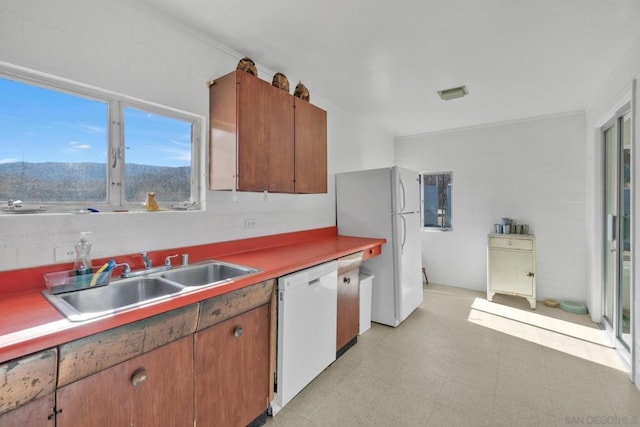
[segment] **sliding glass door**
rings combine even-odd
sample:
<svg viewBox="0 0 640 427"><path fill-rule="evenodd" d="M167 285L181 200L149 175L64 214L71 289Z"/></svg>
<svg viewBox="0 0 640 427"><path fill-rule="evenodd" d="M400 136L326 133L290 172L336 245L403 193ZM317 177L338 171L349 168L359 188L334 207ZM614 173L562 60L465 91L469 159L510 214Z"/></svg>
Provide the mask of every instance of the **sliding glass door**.
<svg viewBox="0 0 640 427"><path fill-rule="evenodd" d="M603 128L604 154L604 231L604 266L603 311L606 326L627 351L632 347L630 329L632 312L631 307L631 263L632 259L631 244L631 197L633 184L631 178L631 118L630 107L627 105L609 122Z"/></svg>

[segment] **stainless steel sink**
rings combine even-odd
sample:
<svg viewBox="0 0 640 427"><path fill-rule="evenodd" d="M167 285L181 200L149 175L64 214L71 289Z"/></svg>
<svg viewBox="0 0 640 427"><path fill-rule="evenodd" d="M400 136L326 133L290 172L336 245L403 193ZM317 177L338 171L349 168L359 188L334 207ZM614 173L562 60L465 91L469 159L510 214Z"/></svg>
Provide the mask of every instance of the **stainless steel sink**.
<svg viewBox="0 0 640 427"><path fill-rule="evenodd" d="M71 321L83 321L125 310L164 299L183 290L183 287L157 277L140 277L115 281L107 286L54 295L47 291L42 292L45 298L64 315Z"/></svg>
<svg viewBox="0 0 640 427"><path fill-rule="evenodd" d="M187 287L207 286L220 284L260 271L254 268L217 261L213 261L184 267L173 270L167 271L161 274L161 277Z"/></svg>

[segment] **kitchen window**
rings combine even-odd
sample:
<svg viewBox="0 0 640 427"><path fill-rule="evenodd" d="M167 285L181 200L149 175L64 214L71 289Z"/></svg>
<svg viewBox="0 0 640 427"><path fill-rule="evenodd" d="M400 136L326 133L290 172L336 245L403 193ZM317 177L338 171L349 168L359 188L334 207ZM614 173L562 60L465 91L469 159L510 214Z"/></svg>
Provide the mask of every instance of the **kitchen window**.
<svg viewBox="0 0 640 427"><path fill-rule="evenodd" d="M128 209L141 209L148 192L154 192L161 207L185 209L198 208L200 204L199 189L200 135L203 124L202 117L79 84L22 70L0 67L0 203L7 207L9 200L20 200L25 204L37 203L53 210L59 210L94 207L99 210Z"/></svg>
<svg viewBox="0 0 640 427"><path fill-rule="evenodd" d="M422 220L424 229L437 230L450 230L452 227L452 212L451 208L452 186L452 172L445 172L441 173L425 173L421 174Z"/></svg>

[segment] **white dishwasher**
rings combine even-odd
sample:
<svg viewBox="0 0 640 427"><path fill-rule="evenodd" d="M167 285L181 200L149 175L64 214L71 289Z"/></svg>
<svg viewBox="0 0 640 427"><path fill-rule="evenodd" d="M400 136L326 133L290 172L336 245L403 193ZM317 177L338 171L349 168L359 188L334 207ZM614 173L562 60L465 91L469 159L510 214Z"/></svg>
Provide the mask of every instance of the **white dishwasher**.
<svg viewBox="0 0 640 427"><path fill-rule="evenodd" d="M337 286L337 261L331 261L279 278L277 286L278 297L277 308L278 313L276 367L276 383L274 399L271 405L271 415L274 415L320 373L335 360L336 352Z"/></svg>

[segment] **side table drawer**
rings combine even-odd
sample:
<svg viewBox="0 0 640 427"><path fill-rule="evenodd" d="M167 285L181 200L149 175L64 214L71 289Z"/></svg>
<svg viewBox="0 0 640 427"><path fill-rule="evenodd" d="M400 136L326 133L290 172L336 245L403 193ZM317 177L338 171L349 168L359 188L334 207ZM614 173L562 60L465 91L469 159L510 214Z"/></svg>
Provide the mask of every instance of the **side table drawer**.
<svg viewBox="0 0 640 427"><path fill-rule="evenodd" d="M519 239L501 238L491 237L489 243L489 247L492 248L508 249L517 250L526 250L530 251L533 250L533 241L529 239Z"/></svg>

